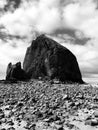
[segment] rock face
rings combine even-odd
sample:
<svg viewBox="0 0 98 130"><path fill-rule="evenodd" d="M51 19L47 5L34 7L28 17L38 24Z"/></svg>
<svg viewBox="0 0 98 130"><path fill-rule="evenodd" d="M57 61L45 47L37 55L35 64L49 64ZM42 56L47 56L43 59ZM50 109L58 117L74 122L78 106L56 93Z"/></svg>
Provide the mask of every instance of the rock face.
<svg viewBox="0 0 98 130"><path fill-rule="evenodd" d="M27 75L23 69L21 67L21 63L19 62L13 65L11 64L13 63L9 63L7 68L6 75L6 80L23 80L27 79Z"/></svg>
<svg viewBox="0 0 98 130"><path fill-rule="evenodd" d="M28 47L24 61L23 66L24 71L29 75L29 78L32 78L47 77L51 79L55 79L54 78L61 80L59 81L67 81L78 82L83 83L81 73L78 65L76 57L66 48L61 45L55 41L49 38L44 35L40 35L35 41L34 39L30 47Z"/></svg>

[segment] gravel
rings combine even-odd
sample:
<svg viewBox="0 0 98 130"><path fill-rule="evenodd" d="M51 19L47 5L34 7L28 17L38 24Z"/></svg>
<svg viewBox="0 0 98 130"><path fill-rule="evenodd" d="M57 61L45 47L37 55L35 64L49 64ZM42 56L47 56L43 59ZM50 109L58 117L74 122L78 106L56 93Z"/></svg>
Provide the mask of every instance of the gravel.
<svg viewBox="0 0 98 130"><path fill-rule="evenodd" d="M0 83L0 130L6 129L7 130L28 130L26 129L33 130L81 130L85 130L89 129L90 126L92 128L89 130L97 130L98 128L98 88L96 87L92 87L91 85L67 84L59 83L55 83L47 81L43 81L33 80L32 81L26 82L21 82L10 84L11 83L3 84L5 83Z"/></svg>

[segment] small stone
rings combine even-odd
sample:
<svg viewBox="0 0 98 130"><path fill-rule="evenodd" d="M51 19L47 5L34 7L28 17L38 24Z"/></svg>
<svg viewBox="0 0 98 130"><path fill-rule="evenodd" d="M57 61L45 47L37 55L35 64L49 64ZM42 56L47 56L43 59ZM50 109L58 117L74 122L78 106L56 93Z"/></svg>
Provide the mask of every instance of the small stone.
<svg viewBox="0 0 98 130"><path fill-rule="evenodd" d="M98 97L95 96L93 99L96 103L98 101Z"/></svg>
<svg viewBox="0 0 98 130"><path fill-rule="evenodd" d="M94 114L95 117L98 118L98 111L95 111Z"/></svg>
<svg viewBox="0 0 98 130"><path fill-rule="evenodd" d="M80 104L81 103L77 101L76 103L75 101L75 106L79 106Z"/></svg>
<svg viewBox="0 0 98 130"><path fill-rule="evenodd" d="M2 123L2 121L0 121L0 126Z"/></svg>
<svg viewBox="0 0 98 130"><path fill-rule="evenodd" d="M91 126L95 126L98 125L98 121L95 119L94 118L91 122Z"/></svg>
<svg viewBox="0 0 98 130"><path fill-rule="evenodd" d="M51 111L50 111L46 113L48 116L53 116L53 112Z"/></svg>
<svg viewBox="0 0 98 130"><path fill-rule="evenodd" d="M91 119L93 120L87 120L85 123L85 125L97 126L98 125L98 121L95 119Z"/></svg>
<svg viewBox="0 0 98 130"><path fill-rule="evenodd" d="M69 129L73 129L74 127L74 125L72 124L67 123L66 125Z"/></svg>
<svg viewBox="0 0 98 130"><path fill-rule="evenodd" d="M67 99L69 97L65 94L63 97L63 100Z"/></svg>
<svg viewBox="0 0 98 130"><path fill-rule="evenodd" d="M35 129L36 125L35 123L34 123L30 125L30 129Z"/></svg>
<svg viewBox="0 0 98 130"><path fill-rule="evenodd" d="M90 116L87 116L86 121L89 120L93 119L92 118L91 114Z"/></svg>
<svg viewBox="0 0 98 130"><path fill-rule="evenodd" d="M43 116L44 115L40 112L38 112L37 115L38 118L42 118Z"/></svg>
<svg viewBox="0 0 98 130"><path fill-rule="evenodd" d="M6 130L15 130L15 128L13 127L11 127Z"/></svg>
<svg viewBox="0 0 98 130"><path fill-rule="evenodd" d="M1 108L0 111L1 114L3 112Z"/></svg>
<svg viewBox="0 0 98 130"><path fill-rule="evenodd" d="M14 105L17 104L17 101L13 100L10 104L10 105Z"/></svg>
<svg viewBox="0 0 98 130"><path fill-rule="evenodd" d="M15 119L18 121L20 121L20 118L18 117Z"/></svg>
<svg viewBox="0 0 98 130"><path fill-rule="evenodd" d="M0 113L0 119L1 119L5 117L4 113Z"/></svg>
<svg viewBox="0 0 98 130"><path fill-rule="evenodd" d="M0 101L0 104L3 104L3 101Z"/></svg>
<svg viewBox="0 0 98 130"><path fill-rule="evenodd" d="M8 121L7 123L12 126L14 125L13 121L11 120L12 121Z"/></svg>
<svg viewBox="0 0 98 130"><path fill-rule="evenodd" d="M54 121L53 117L48 118L50 119L44 119L46 120L44 121L49 123Z"/></svg>
<svg viewBox="0 0 98 130"><path fill-rule="evenodd" d="M63 129L65 128L61 127L57 130L65 130Z"/></svg>
<svg viewBox="0 0 98 130"><path fill-rule="evenodd" d="M55 121L60 120L61 120L60 117L56 116L54 118Z"/></svg>
<svg viewBox="0 0 98 130"><path fill-rule="evenodd" d="M19 103L18 103L16 107L21 107L25 105L21 102Z"/></svg>

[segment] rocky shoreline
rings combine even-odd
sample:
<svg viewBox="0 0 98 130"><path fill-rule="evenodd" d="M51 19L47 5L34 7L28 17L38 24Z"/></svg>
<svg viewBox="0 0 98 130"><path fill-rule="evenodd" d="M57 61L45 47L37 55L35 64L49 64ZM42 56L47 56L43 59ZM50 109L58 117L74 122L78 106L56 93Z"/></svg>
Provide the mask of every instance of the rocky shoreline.
<svg viewBox="0 0 98 130"><path fill-rule="evenodd" d="M55 83L47 81L35 80L34 80L27 82L9 83L3 84L5 83L0 83L0 130L89 130L97 130L98 128L98 87L90 85L69 84Z"/></svg>

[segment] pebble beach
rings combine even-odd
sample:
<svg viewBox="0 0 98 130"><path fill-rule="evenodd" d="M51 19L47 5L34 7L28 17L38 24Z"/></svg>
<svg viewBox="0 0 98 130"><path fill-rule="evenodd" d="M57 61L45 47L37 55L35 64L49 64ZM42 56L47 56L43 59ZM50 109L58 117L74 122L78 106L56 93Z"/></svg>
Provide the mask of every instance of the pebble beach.
<svg viewBox="0 0 98 130"><path fill-rule="evenodd" d="M98 87L88 84L68 84L70 83L65 84L56 82L52 82L39 80L32 80L28 82L6 83L1 82L0 85L0 130L98 130Z"/></svg>

